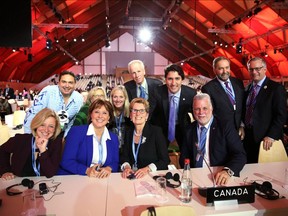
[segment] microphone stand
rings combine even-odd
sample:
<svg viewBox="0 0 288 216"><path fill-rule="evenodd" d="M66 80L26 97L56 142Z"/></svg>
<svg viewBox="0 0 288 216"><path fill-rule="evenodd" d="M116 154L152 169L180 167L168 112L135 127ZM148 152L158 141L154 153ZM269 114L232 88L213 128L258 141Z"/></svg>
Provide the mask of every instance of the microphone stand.
<svg viewBox="0 0 288 216"><path fill-rule="evenodd" d="M213 173L210 166L204 156L204 155L199 147L199 146L196 142L195 146L196 144L197 151L199 155L203 158L203 160L208 168L210 173L212 177L213 187L216 187L216 181L214 177ZM202 196L206 197L207 195L207 187L199 187L198 189L198 193Z"/></svg>

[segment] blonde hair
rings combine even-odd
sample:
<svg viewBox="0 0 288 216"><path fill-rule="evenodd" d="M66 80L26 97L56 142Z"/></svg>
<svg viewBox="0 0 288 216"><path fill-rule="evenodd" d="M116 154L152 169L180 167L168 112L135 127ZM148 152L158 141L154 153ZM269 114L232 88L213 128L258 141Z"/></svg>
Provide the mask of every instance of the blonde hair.
<svg viewBox="0 0 288 216"><path fill-rule="evenodd" d="M93 102L91 100L93 96L95 96L97 91L100 90L103 92L104 98L106 101L107 97L106 93L103 87L98 86L93 88L88 92L87 101L87 103L90 104Z"/></svg>
<svg viewBox="0 0 288 216"><path fill-rule="evenodd" d="M145 108L145 110L148 114L149 112L150 106L148 101L142 98L134 98L130 103L130 110L133 109L134 104L139 103L139 104L143 104Z"/></svg>
<svg viewBox="0 0 288 216"><path fill-rule="evenodd" d="M111 91L110 96L110 101L113 107L114 112L114 116L116 116L116 111L115 107L113 103L113 97L114 93L118 90L122 92L124 96L125 99L124 102L123 112L125 117L129 117L129 105L130 105L128 96L125 86L121 85L117 85L119 86L115 86Z"/></svg>
<svg viewBox="0 0 288 216"><path fill-rule="evenodd" d="M48 108L45 108L43 109L35 115L36 116L32 119L30 127L32 132L32 134L35 138L36 136L36 132L37 128L41 126L47 118L52 117L55 119L55 124L56 122L55 129L53 136L50 138L54 140L60 133L61 131L60 121L58 115L52 110Z"/></svg>

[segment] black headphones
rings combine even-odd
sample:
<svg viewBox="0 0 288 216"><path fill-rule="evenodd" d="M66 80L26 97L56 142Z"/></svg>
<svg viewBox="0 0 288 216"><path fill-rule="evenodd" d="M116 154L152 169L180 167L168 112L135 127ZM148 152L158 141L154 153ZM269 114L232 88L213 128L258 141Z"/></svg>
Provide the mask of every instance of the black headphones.
<svg viewBox="0 0 288 216"><path fill-rule="evenodd" d="M154 181L155 180L160 177L164 177L166 179L166 183L167 187L174 188L176 188L180 186L181 184L180 177L178 173L175 173L173 176L171 172L168 172L164 175L166 176L153 176ZM179 183L177 185L173 184L169 181L169 179L173 179L175 181Z"/></svg>
<svg viewBox="0 0 288 216"><path fill-rule="evenodd" d="M22 185L26 187L28 187L28 189L32 189L34 186L34 181L33 181L29 179L25 178L25 180L24 178L20 184L15 184L10 186L6 188L6 194L10 196L13 196L21 194L23 192L14 192L10 191L10 189L16 186L18 186Z"/></svg>
<svg viewBox="0 0 288 216"><path fill-rule="evenodd" d="M275 190L270 182L266 181L265 181L261 184L258 183L254 181L252 184L253 185L255 185L255 194L256 194L263 198L270 200L274 200L279 199L279 192Z"/></svg>

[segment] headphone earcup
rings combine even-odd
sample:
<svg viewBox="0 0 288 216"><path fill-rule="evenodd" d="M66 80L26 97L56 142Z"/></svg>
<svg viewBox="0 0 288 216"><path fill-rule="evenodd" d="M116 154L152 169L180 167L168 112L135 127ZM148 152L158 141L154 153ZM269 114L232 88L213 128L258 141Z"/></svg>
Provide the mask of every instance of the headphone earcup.
<svg viewBox="0 0 288 216"><path fill-rule="evenodd" d="M29 179L26 178L22 180L21 184L24 186L30 188L28 189L32 189L34 186L34 181L33 181Z"/></svg>
<svg viewBox="0 0 288 216"><path fill-rule="evenodd" d="M267 181L265 181L264 183L263 181L261 188L263 193L266 193L271 191L272 189L273 188L271 183Z"/></svg>

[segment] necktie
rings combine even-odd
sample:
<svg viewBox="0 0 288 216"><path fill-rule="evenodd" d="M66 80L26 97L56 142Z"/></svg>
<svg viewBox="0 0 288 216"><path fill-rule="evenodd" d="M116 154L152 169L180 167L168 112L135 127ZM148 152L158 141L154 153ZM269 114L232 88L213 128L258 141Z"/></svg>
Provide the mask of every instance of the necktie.
<svg viewBox="0 0 288 216"><path fill-rule="evenodd" d="M144 99L146 99L145 95L145 91L144 87L140 85L139 87L140 91L140 97Z"/></svg>
<svg viewBox="0 0 288 216"><path fill-rule="evenodd" d="M199 148L198 146L200 153L200 155L198 161L196 161L196 167L202 167L203 165L203 158L205 154L206 148L205 150L206 140L206 136L208 129L206 127L202 126L200 129L200 133Z"/></svg>
<svg viewBox="0 0 288 216"><path fill-rule="evenodd" d="M169 117L168 134L168 139L171 143L175 138L175 127L176 123L175 125L176 117L176 96L174 95L172 95L170 101L169 113Z"/></svg>
<svg viewBox="0 0 288 216"><path fill-rule="evenodd" d="M248 127L249 124L251 127L252 123L252 117L254 106L256 101L256 97L258 85L254 85L254 87L252 89L249 94L248 103L246 104L246 108L245 123Z"/></svg>
<svg viewBox="0 0 288 216"><path fill-rule="evenodd" d="M227 81L225 82L224 82L226 89L226 93L230 101L233 106L235 105L235 98L233 94L232 90L229 85L229 82Z"/></svg>

